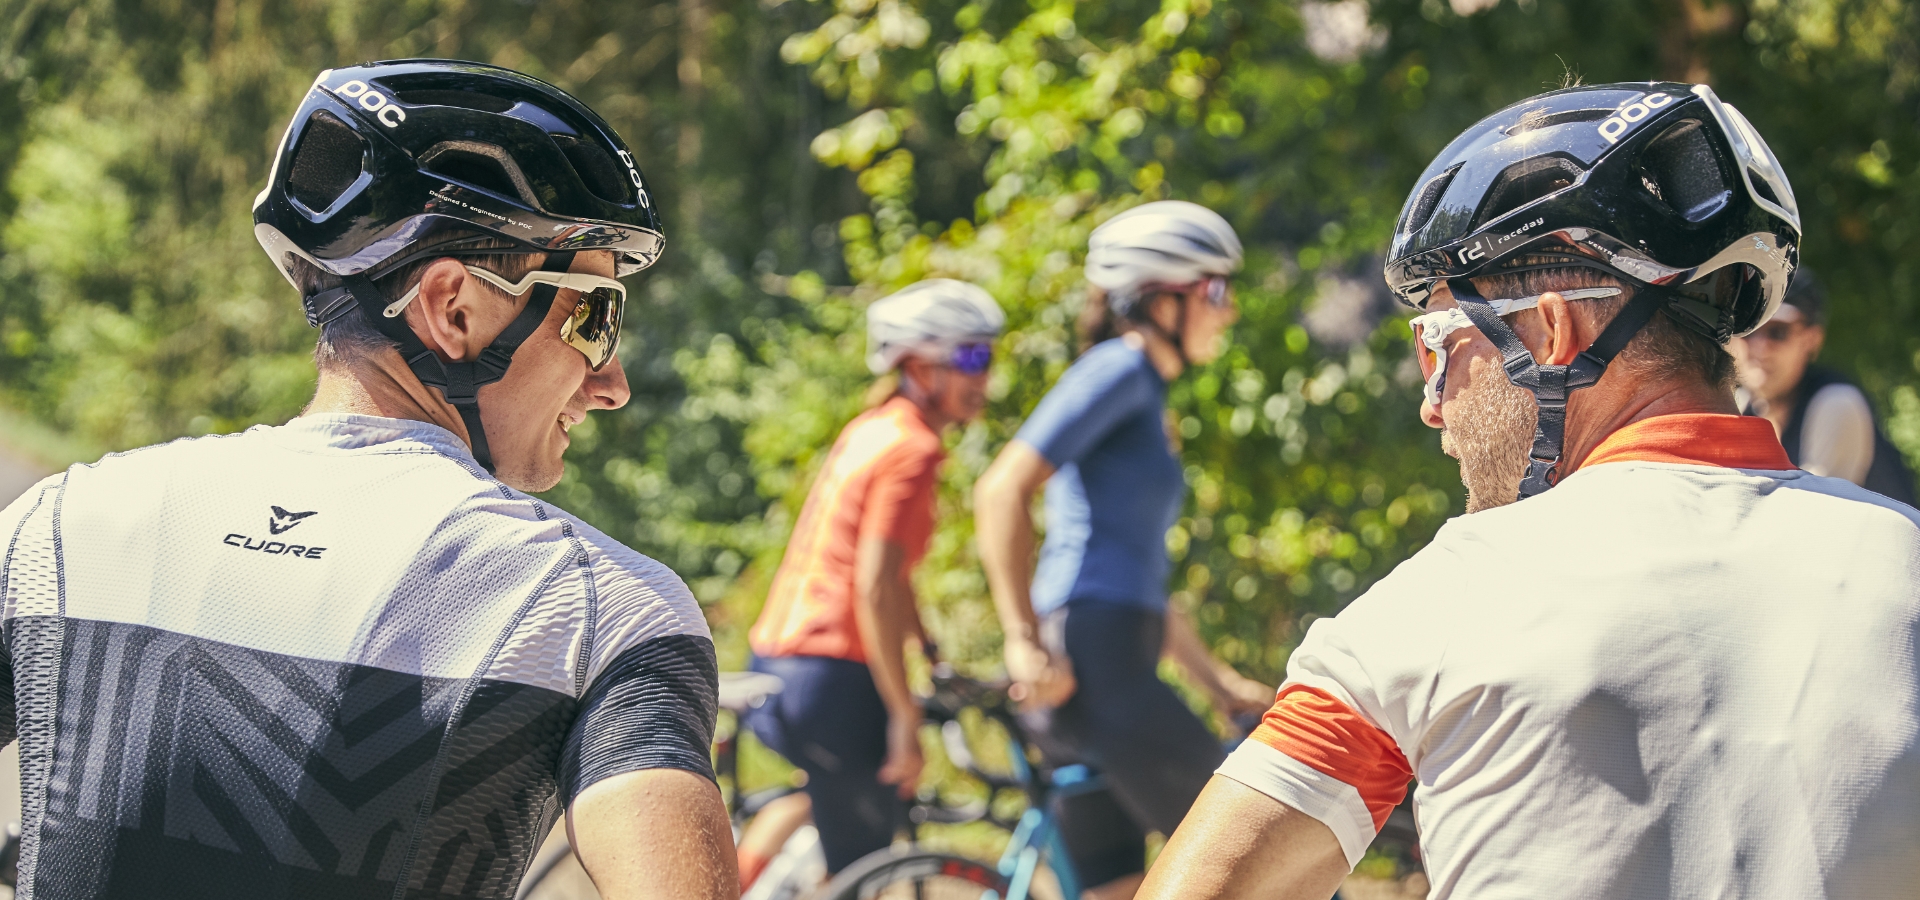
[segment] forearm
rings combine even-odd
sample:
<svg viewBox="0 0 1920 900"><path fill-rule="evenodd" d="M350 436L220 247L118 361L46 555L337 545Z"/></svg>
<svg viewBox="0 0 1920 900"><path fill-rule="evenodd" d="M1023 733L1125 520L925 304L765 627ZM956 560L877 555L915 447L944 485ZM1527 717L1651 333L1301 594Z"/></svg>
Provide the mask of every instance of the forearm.
<svg viewBox="0 0 1920 900"><path fill-rule="evenodd" d="M1214 658L1199 635L1197 628L1188 614L1170 604L1167 609L1165 639L1163 643L1163 656L1173 659L1197 685L1218 702L1224 702L1229 696L1223 671L1224 665Z"/></svg>
<svg viewBox="0 0 1920 900"><path fill-rule="evenodd" d="M976 495L976 540L997 615L1008 639L1037 640L1038 622L1030 598L1031 568L1035 541L1033 524L1028 509L1032 493L1021 491L1017 486L984 478Z"/></svg>
<svg viewBox="0 0 1920 900"><path fill-rule="evenodd" d="M675 769L653 769L617 775L594 784L574 800L567 817L569 842L604 900L729 900L738 896L739 884L731 832L717 786L703 776Z"/></svg>
<svg viewBox="0 0 1920 900"><path fill-rule="evenodd" d="M884 573L872 583L859 585L855 608L856 618L867 662L877 689L891 716L917 718L921 715L919 701L912 692L907 678L904 654L906 641L916 631L915 599L903 572Z"/></svg>

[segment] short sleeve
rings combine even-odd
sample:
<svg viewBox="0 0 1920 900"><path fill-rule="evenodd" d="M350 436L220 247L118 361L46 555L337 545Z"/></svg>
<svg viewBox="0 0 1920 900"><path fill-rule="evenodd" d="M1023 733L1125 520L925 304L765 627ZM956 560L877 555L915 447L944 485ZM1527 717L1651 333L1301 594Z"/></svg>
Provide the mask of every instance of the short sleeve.
<svg viewBox="0 0 1920 900"><path fill-rule="evenodd" d="M1800 467L1814 474L1841 478L1862 486L1872 465L1875 450L1874 425L1871 409L1863 393L1856 387L1846 384L1830 384L1815 393L1807 402L1802 429Z"/></svg>
<svg viewBox="0 0 1920 900"><path fill-rule="evenodd" d="M1143 409L1156 409L1161 400L1158 375L1150 371L1141 354L1121 344L1110 343L1095 347L1067 370L1022 426L1014 438L1032 447L1057 469L1079 460L1128 417Z"/></svg>
<svg viewBox="0 0 1920 900"><path fill-rule="evenodd" d="M1414 773L1405 748L1419 746L1432 699L1421 692L1431 685L1446 642L1445 629L1432 612L1439 605L1423 586L1457 583L1457 557L1431 544L1335 617L1316 621L1288 662L1287 678L1259 727L1230 756L1218 773L1263 793L1326 824L1340 842L1350 864L1357 864L1394 807L1401 802Z"/></svg>
<svg viewBox="0 0 1920 900"><path fill-rule="evenodd" d="M665 566L576 521L594 577L593 639L577 714L563 750L559 773L563 801L569 805L583 790L608 777L638 770L672 768L714 778L710 751L718 710L717 664L713 643L701 610L682 580Z"/></svg>
<svg viewBox="0 0 1920 900"><path fill-rule="evenodd" d="M0 515L0 573L0 600L4 601L4 628L0 630L0 747L17 737L17 709L12 642L14 620L21 615L58 613L57 563L54 558L53 509L63 476L57 475L44 480L19 495Z"/></svg>
<svg viewBox="0 0 1920 900"><path fill-rule="evenodd" d="M904 548L910 558L916 559L924 553L934 527L936 491L939 467L944 457L937 444L905 441L877 467L868 488L858 532L860 540L879 539Z"/></svg>

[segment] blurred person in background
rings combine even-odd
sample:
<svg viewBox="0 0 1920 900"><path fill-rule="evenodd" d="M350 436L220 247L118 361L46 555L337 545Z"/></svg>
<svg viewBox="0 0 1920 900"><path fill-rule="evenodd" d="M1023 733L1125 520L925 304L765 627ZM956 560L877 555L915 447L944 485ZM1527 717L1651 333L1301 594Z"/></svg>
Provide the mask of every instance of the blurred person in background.
<svg viewBox="0 0 1920 900"><path fill-rule="evenodd" d="M617 346L627 291L619 280L658 260L665 241L631 150L597 114L555 86L507 69L462 61L410 59L323 71L304 95L253 208L256 236L318 327L316 395L293 421L119 453L46 480L7 509L5 737L22 739L23 829L18 895L53 900L119 897L267 900L387 897L510 899L558 816L602 897L718 900L736 891L731 835L709 756L717 709L715 652L699 606L676 574L530 493L560 481L571 428L630 397Z"/></svg>
<svg viewBox="0 0 1920 900"><path fill-rule="evenodd" d="M1205 364L1222 353L1225 332L1239 316L1226 278L1242 264L1242 245L1229 224L1214 211L1179 200L1138 205L1102 223L1091 235L1086 270L1091 287L1079 324L1084 352L1043 399L975 487L978 546L1006 638L1005 663L1030 711L1036 738L1055 765L1084 762L1101 772L1107 788L1062 799L1057 813L1073 864L1093 900L1125 900L1141 883L1148 832L1171 833L1225 755L1219 738L1156 673L1163 655L1176 660L1224 716L1256 712L1272 703L1272 691L1212 657L1188 616L1168 603L1166 534L1182 508L1186 484L1167 421L1166 385L1192 364ZM1046 539L1035 570L1031 499L1045 486Z"/></svg>
<svg viewBox="0 0 1920 900"><path fill-rule="evenodd" d="M867 310L870 370L881 377L870 394L871 408L843 428L809 492L760 616L751 630L752 670L780 677L785 689L748 715L747 724L763 742L807 773L806 792L770 803L746 830L738 849L743 889L751 884L811 810L831 874L892 843L924 764L919 738L923 711L907 680L905 645L923 638L910 575L927 550L933 532L943 430L975 419L984 408L993 342L1004 327L1004 313L988 293L974 284L929 278L874 303Z"/></svg>
<svg viewBox="0 0 1920 900"><path fill-rule="evenodd" d="M1783 303L1770 321L1731 345L1740 364L1740 379L1746 414L1762 416L1772 422L1788 454L1798 467L1819 475L1842 478L1909 505L1915 503L1913 477L1898 449L1885 437L1863 392L1835 370L1815 363L1826 337L1826 291L1813 272L1804 268L1798 271Z"/></svg>

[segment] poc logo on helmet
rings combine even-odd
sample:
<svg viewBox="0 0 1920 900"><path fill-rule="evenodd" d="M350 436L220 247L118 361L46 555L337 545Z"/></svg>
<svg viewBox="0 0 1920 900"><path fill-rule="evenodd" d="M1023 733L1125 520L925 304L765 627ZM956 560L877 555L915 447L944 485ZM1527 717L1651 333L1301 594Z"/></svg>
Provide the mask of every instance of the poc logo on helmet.
<svg viewBox="0 0 1920 900"><path fill-rule="evenodd" d="M627 150L618 150L617 153L629 172L630 179L636 190L640 204L644 208L651 209L650 198L644 186L640 175L635 167L632 155Z"/></svg>
<svg viewBox="0 0 1920 900"><path fill-rule="evenodd" d="M353 80L342 85L334 91L338 96L356 100L361 107L374 115L382 125L391 128L395 127L406 119L405 110L391 103L387 97L361 80Z"/></svg>
<svg viewBox="0 0 1920 900"><path fill-rule="evenodd" d="M1645 119L1655 111L1670 104L1674 98L1670 95L1662 93L1646 94L1623 106L1615 113L1600 124L1598 132L1610 145L1615 143L1632 125Z"/></svg>

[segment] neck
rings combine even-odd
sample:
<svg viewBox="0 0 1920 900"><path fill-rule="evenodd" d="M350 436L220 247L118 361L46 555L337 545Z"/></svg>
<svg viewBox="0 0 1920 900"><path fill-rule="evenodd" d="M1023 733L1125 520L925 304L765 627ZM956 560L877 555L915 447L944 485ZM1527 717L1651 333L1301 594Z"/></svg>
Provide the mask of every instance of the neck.
<svg viewBox="0 0 1920 900"><path fill-rule="evenodd" d="M1182 354L1159 329L1130 324L1121 337L1127 345L1143 353L1165 382L1171 382L1183 372L1186 364Z"/></svg>
<svg viewBox="0 0 1920 900"><path fill-rule="evenodd" d="M1605 376L1594 387L1574 394L1570 404L1561 468L1562 477L1575 471L1601 442L1618 430L1640 421L1666 415L1701 414L1739 415L1732 393L1698 383L1646 382L1635 375L1614 384Z"/></svg>
<svg viewBox="0 0 1920 900"><path fill-rule="evenodd" d="M405 364L397 352L388 349L346 366L332 366L321 369L315 396L301 414L310 415L330 413L368 415L425 422L442 427L470 443L464 422L458 412L436 390L423 385Z"/></svg>

